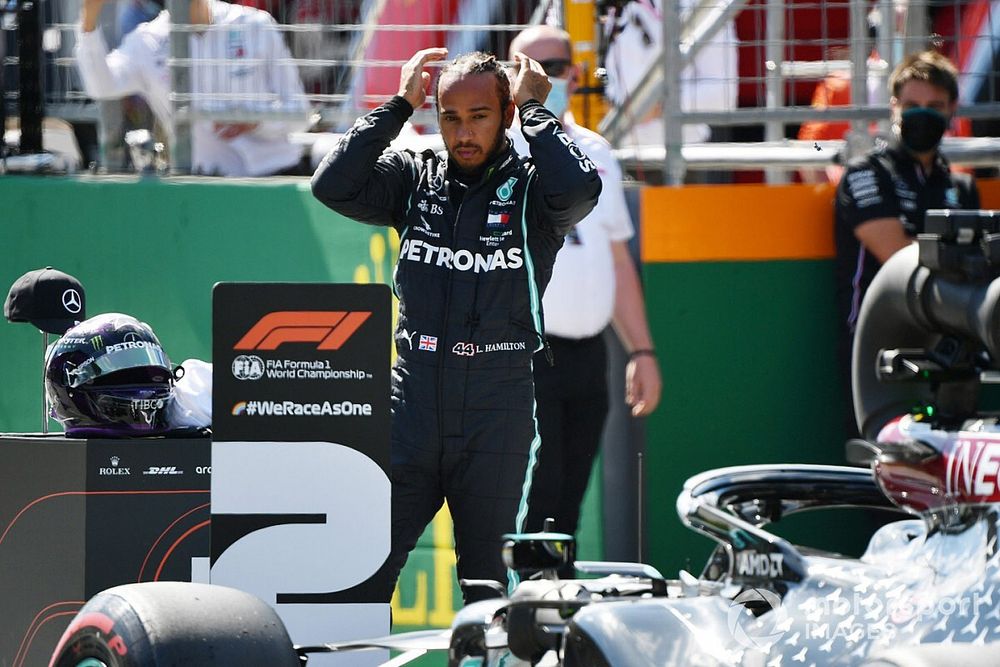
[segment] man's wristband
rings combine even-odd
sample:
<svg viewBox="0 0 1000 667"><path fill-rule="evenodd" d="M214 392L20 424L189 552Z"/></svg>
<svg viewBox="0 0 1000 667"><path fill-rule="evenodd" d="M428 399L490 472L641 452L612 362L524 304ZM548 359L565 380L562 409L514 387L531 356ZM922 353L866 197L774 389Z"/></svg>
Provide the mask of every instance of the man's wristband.
<svg viewBox="0 0 1000 667"><path fill-rule="evenodd" d="M639 349L633 351L628 354L629 361L633 360L639 357L644 356L656 357L655 350L651 349Z"/></svg>

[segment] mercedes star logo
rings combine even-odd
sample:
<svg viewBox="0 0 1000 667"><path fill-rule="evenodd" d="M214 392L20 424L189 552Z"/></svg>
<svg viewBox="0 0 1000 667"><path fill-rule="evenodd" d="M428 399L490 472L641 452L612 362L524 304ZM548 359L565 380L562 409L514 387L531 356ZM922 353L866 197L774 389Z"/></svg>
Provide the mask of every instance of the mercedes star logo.
<svg viewBox="0 0 1000 667"><path fill-rule="evenodd" d="M139 335L135 332L127 332L123 337L124 342L136 342L140 340Z"/></svg>
<svg viewBox="0 0 1000 667"><path fill-rule="evenodd" d="M82 298L76 289L71 288L64 291L62 295L62 304L67 311L74 314L80 313L82 306Z"/></svg>

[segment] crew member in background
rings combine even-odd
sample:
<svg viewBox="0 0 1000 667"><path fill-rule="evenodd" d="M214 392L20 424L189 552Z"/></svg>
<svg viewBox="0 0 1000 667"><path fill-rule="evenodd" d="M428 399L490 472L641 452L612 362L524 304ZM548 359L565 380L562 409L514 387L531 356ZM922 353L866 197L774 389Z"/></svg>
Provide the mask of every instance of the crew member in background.
<svg viewBox="0 0 1000 667"><path fill-rule="evenodd" d="M956 67L945 57L934 50L907 55L896 67L889 79L890 99L894 139L887 144L883 143L864 156L850 162L837 188L835 211L835 233L838 313L840 317L838 357L845 398L851 409L845 424L848 437L857 437L850 380L851 349L857 318L864 293L881 265L896 252L911 243L924 228L924 217L927 209L975 209L980 207L978 190L970 175L954 172L939 150L942 137L952 120L958 104L958 81Z"/></svg>
<svg viewBox="0 0 1000 667"><path fill-rule="evenodd" d="M193 169L199 174L229 176L262 176L278 174L309 174L308 161L303 160L303 148L290 142L288 134L307 127L307 101L295 66L289 62L290 54L273 18L265 12L216 0L190 0L190 23L210 26L203 32L190 33L190 56L196 63L190 71L191 91L196 96L192 106L199 111L228 111L301 113L301 121L275 120L244 122L215 122L200 119L192 124L191 145ZM87 94L96 99L111 99L136 94L143 96L164 128L171 128L170 73L166 63L169 55L170 17L166 10L126 35L119 47L110 53L97 24L105 0L83 0L76 50L77 65Z"/></svg>
<svg viewBox="0 0 1000 667"><path fill-rule="evenodd" d="M626 399L635 417L648 416L657 406L661 393L661 378L645 312L645 305L638 275L627 245L633 233L622 185L622 172L606 140L576 123L567 105L577 86L577 67L573 64L570 37L565 31L544 24L526 29L512 40L511 53L523 53L542 65L553 87L544 105L562 122L567 134L597 166L602 182L602 194L595 209L570 232L554 266L552 279L543 301L546 314L546 332L555 364L534 363L534 375L542 446L531 489L527 529L541 531L545 517L554 518L554 530L571 534L577 531L580 510L600 441L609 405L607 385L607 357L602 332L612 322L629 356L626 372ZM518 152L526 156L532 149L519 130L511 133Z"/></svg>
<svg viewBox="0 0 1000 667"><path fill-rule="evenodd" d="M534 416L532 357L543 345L542 297L565 234L595 206L602 186L594 163L566 136L558 120L542 105L551 87L539 63L515 53L516 71L510 76L491 54L473 53L458 58L441 69L437 91L437 116L446 151L385 150L415 110L424 103L431 79L427 64L446 58L446 48L419 50L403 67L398 96L358 120L320 165L311 181L315 197L334 210L363 223L393 227L402 239L393 281L400 307L395 339L398 356L392 372L391 474L392 478L392 548L380 574L384 597L389 602L398 574L422 532L446 499L454 522L458 577L514 584L501 561L502 534L523 529L533 466L539 441ZM506 134L516 111L534 156L529 162L517 156ZM466 602L498 594L489 587L462 587Z"/></svg>

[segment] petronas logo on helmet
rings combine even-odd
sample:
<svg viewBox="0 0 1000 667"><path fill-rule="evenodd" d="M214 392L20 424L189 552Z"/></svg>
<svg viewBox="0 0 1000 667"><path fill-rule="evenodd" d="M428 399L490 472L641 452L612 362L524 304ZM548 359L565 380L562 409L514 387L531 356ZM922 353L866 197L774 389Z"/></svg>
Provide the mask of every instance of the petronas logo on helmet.
<svg viewBox="0 0 1000 667"><path fill-rule="evenodd" d="M506 201L506 200L510 199L513 194L513 189L518 179L515 177L511 177L502 185L496 190L496 195L498 199Z"/></svg>

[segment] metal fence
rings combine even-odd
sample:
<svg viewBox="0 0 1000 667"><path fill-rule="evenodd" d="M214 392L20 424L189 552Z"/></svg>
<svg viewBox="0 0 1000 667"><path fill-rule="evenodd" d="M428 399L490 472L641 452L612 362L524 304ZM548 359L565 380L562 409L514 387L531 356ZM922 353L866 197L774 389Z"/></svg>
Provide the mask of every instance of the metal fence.
<svg viewBox="0 0 1000 667"><path fill-rule="evenodd" d="M999 4L993 1L863 0L780 1L776 0L667 0L661 4L641 2L661 23L650 30L662 46L662 56L650 62L628 95L600 123L601 132L620 149L619 156L630 163L663 168L665 182L681 183L687 168L759 168L770 165L784 170L827 164L834 153L856 154L871 145L873 130L888 131L888 75L905 54L933 46L950 56L959 68L963 90L959 114L965 118L962 133L997 136L998 100L996 77L1000 27ZM736 92L736 103L725 109L696 103L686 91L698 88L720 70L708 59L698 65L706 49L721 45L722 51L738 53L738 80L729 84ZM719 148L685 141L684 130L693 124L706 124L731 136L738 133L755 141ZM982 165L1000 163L1000 152L977 142L966 156L966 141L949 141L952 158ZM661 143L628 141L638 121L651 113L660 121ZM828 144L794 142L799 132L817 124ZM827 89L841 92L823 105L821 93ZM771 180L781 180L781 174L771 173Z"/></svg>
<svg viewBox="0 0 1000 667"><path fill-rule="evenodd" d="M955 61L961 71L963 134L993 137L1000 110L996 60L1000 46L1000 0L610 0L594 2L599 57L609 105L598 127L628 164L663 170L666 182L681 182L687 169L775 167L782 170L825 164L836 150L858 151L869 145L872 129L887 130L886 75L904 54L934 44ZM341 131L360 113L394 94L400 66L417 47L446 44L453 53L479 49L505 54L513 34L532 22L560 20L561 2L477 0L408 3L391 0L243 0L270 11L289 51L283 58L297 67L315 130ZM266 94L229 85L233 63L226 58L194 58L187 50L190 33L221 28L189 25L186 0L168 0L174 36L168 64L174 78L172 134L184 141L183 125L201 120L248 121L282 117ZM80 0L40 0L46 12L44 87L47 114L79 123L99 121L103 127L116 112L86 98L72 54ZM16 114L17 68L16 29L7 10L0 39L7 111ZM995 164L999 154L979 140L972 156L964 156L966 141L948 142L953 156L980 164ZM101 23L109 45L118 44L123 3L108 2ZM796 144L799 133L819 124L822 139ZM434 132L434 115L425 108L413 120ZM104 143L115 143L121 132L103 132ZM8 10L24 0L0 0ZM816 94L832 91L824 106ZM588 89L596 104L602 92Z"/></svg>

